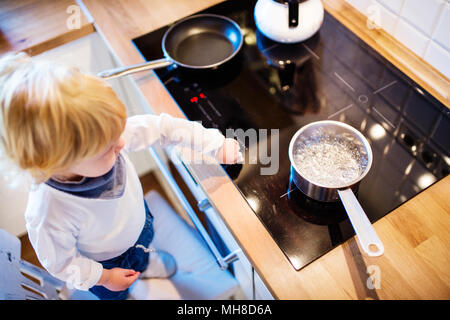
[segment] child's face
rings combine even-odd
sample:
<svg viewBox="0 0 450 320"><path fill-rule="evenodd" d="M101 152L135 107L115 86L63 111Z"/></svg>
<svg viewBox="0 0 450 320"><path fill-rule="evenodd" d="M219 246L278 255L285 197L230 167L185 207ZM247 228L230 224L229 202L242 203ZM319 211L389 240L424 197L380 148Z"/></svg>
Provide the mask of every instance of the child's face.
<svg viewBox="0 0 450 320"><path fill-rule="evenodd" d="M73 175L87 177L96 177L101 176L107 173L114 165L119 153L124 146L125 145L125 141L122 136L121 137L107 146L104 151L101 152L97 155L91 158L86 159L68 169L67 172L69 175Z"/></svg>

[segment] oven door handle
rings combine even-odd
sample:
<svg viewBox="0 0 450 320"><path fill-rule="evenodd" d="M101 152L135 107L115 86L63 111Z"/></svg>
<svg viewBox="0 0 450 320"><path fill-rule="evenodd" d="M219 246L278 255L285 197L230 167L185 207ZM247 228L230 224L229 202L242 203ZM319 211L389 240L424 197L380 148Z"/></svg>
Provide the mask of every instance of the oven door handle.
<svg viewBox="0 0 450 320"><path fill-rule="evenodd" d="M209 235L189 203L173 177L165 165L161 160L158 154L154 148L150 146L149 151L154 160L156 164L160 170L179 201L203 239L206 244L214 256L219 265L222 270L226 270L229 264L239 259L238 258L237 252L232 252L225 257L222 256Z"/></svg>

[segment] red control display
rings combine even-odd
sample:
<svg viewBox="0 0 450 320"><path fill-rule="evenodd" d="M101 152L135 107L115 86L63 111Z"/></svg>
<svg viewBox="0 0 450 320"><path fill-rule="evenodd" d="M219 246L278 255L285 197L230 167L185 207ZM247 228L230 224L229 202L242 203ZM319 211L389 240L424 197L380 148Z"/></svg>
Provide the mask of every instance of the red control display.
<svg viewBox="0 0 450 320"><path fill-rule="evenodd" d="M195 97L190 98L190 102L193 103L195 103L199 101L198 97L197 96L193 96ZM199 96L201 99L205 99L206 98L205 94L201 93L200 92Z"/></svg>

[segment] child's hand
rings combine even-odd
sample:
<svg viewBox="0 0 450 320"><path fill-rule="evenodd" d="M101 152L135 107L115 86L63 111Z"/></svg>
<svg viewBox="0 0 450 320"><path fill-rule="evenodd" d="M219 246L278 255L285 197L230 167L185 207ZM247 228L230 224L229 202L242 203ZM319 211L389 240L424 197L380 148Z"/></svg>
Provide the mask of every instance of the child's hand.
<svg viewBox="0 0 450 320"><path fill-rule="evenodd" d="M222 146L218 151L216 155L216 159L221 163L226 164L230 164L241 163L245 160L244 159L240 151L240 147L239 142L235 140L230 138L226 138Z"/></svg>
<svg viewBox="0 0 450 320"><path fill-rule="evenodd" d="M97 284L103 286L112 291L122 291L130 287L133 282L139 277L140 273L130 269L116 268L110 269L104 269L101 277Z"/></svg>

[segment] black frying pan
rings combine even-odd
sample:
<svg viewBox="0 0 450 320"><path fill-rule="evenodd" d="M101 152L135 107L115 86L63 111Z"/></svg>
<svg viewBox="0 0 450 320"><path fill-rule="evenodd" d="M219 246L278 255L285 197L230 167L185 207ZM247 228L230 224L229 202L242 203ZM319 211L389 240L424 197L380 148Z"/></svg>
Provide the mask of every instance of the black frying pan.
<svg viewBox="0 0 450 320"><path fill-rule="evenodd" d="M243 38L239 25L232 20L223 16L211 14L202 14L189 17L178 22L173 25L166 31L162 40L162 48L165 58L130 66L107 70L98 73L99 77L109 79L141 71L155 69L165 67L174 64L190 69L213 69L226 62L235 56L241 48L243 42Z"/></svg>

